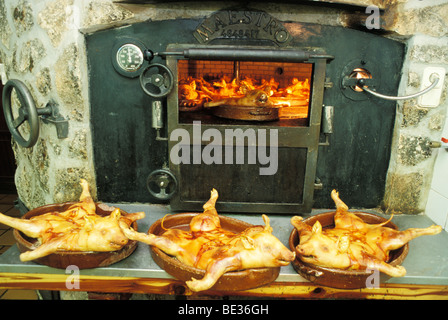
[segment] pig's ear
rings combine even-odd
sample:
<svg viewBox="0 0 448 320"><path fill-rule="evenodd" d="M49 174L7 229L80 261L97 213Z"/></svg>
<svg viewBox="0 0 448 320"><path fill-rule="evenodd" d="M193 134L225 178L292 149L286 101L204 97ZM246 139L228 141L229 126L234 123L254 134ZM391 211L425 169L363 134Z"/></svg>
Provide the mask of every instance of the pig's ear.
<svg viewBox="0 0 448 320"><path fill-rule="evenodd" d="M118 220L121 216L121 214L120 209L116 208L118 209L113 210L111 214L108 216L113 220Z"/></svg>
<svg viewBox="0 0 448 320"><path fill-rule="evenodd" d="M337 244L338 252L341 253L345 253L347 252L349 248L350 242L349 236L342 236L338 238Z"/></svg>
<svg viewBox="0 0 448 320"><path fill-rule="evenodd" d="M254 241L251 237L247 236L243 236L242 238L241 236L241 241L244 248L248 250L254 249L255 247Z"/></svg>
<svg viewBox="0 0 448 320"><path fill-rule="evenodd" d="M322 227L319 221L316 221L312 228L312 232L315 233L321 233L322 231Z"/></svg>
<svg viewBox="0 0 448 320"><path fill-rule="evenodd" d="M264 214L263 213L262 217L265 223L265 227L264 230L268 232L272 233L273 230L271 226L270 225L270 220L268 216Z"/></svg>

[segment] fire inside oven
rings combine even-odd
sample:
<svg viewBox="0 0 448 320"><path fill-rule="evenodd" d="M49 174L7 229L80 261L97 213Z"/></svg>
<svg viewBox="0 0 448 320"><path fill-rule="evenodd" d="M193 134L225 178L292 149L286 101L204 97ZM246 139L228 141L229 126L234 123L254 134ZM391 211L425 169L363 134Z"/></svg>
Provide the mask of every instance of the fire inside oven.
<svg viewBox="0 0 448 320"><path fill-rule="evenodd" d="M284 125L308 126L312 68L313 64L309 63L242 61L183 60L177 60L178 79L179 123L189 123L191 119L200 120L206 123L213 121L237 120L248 121L282 121ZM213 119L213 115L220 119ZM193 117L190 113L195 113Z"/></svg>

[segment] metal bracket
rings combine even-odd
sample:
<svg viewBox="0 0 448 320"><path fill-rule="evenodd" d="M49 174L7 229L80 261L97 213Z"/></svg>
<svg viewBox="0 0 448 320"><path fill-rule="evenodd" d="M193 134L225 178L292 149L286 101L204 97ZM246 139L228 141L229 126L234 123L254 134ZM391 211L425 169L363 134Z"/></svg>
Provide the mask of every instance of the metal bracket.
<svg viewBox="0 0 448 320"><path fill-rule="evenodd" d="M316 177L315 176L314 189L315 190L322 190L323 188L323 184L320 178Z"/></svg>
<svg viewBox="0 0 448 320"><path fill-rule="evenodd" d="M155 129L157 134L156 139L158 141L166 141L169 139L166 137L162 137L161 135L161 131L164 127L163 118L163 113L162 102L157 100L152 102L152 128L154 128Z"/></svg>
<svg viewBox="0 0 448 320"><path fill-rule="evenodd" d="M432 141L429 143L429 147L432 148L441 148L448 152L448 139L443 137L442 136L441 141Z"/></svg>
<svg viewBox="0 0 448 320"><path fill-rule="evenodd" d="M322 116L321 131L325 136L325 142L319 142L319 146L328 146L330 145L329 140L329 135L333 133L334 123L334 107L332 106L325 106L324 104L322 111Z"/></svg>
<svg viewBox="0 0 448 320"><path fill-rule="evenodd" d="M37 109L38 114L41 118L44 123L48 123L53 124L56 126L57 135L59 139L64 139L68 137L69 127L69 122L64 117L60 115L57 103L53 101L49 101L44 108Z"/></svg>
<svg viewBox="0 0 448 320"><path fill-rule="evenodd" d="M350 76L345 76L342 80L342 84L343 88L346 88L358 86L360 85L360 79L354 78L348 77ZM377 80L375 79L362 79L362 82L363 86L376 87L377 85Z"/></svg>

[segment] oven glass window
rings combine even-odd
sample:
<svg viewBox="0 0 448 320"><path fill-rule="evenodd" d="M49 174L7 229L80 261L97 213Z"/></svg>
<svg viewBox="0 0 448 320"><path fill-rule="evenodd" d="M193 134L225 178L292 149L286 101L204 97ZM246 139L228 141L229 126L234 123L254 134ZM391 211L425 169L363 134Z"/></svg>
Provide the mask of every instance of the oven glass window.
<svg viewBox="0 0 448 320"><path fill-rule="evenodd" d="M190 123L195 120L199 120L204 123L217 124L238 124L242 121L259 121L268 124L287 126L308 126L312 74L313 64L309 63L265 62L241 61L178 60L177 68L179 116L179 123Z"/></svg>

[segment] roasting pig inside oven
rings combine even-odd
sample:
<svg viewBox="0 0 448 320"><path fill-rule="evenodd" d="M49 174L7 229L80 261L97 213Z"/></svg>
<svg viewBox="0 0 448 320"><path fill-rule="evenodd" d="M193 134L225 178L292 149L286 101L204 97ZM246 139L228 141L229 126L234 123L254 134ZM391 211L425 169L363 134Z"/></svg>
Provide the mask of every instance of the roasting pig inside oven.
<svg viewBox="0 0 448 320"><path fill-rule="evenodd" d="M312 71L312 63L297 63L238 61L183 60L178 60L178 83L179 117L181 122L188 121L188 112L199 112L229 119L255 121L267 121L285 119L302 119L302 123L306 124L308 113L311 86L310 82Z"/></svg>

